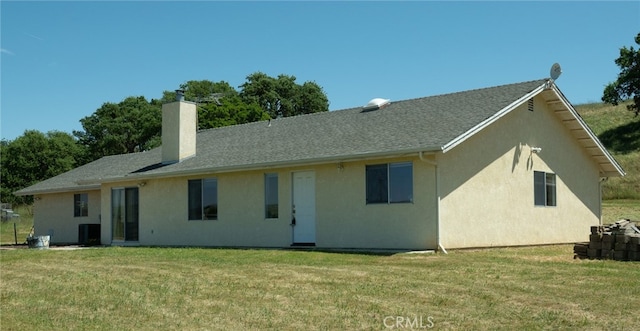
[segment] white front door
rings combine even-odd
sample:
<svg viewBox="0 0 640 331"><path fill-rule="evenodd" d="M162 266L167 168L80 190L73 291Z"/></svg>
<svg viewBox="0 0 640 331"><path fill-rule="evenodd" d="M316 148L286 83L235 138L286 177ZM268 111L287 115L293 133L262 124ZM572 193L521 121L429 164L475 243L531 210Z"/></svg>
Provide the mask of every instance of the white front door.
<svg viewBox="0 0 640 331"><path fill-rule="evenodd" d="M304 172L297 172L293 173L293 204L292 209L293 223L293 244L315 244L315 173L312 171L306 171Z"/></svg>

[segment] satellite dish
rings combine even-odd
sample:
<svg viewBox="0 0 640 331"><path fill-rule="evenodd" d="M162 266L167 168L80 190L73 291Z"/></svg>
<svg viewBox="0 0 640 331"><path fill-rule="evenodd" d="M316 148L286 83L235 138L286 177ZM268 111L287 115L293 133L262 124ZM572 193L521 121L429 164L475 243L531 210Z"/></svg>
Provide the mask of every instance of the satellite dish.
<svg viewBox="0 0 640 331"><path fill-rule="evenodd" d="M554 63L551 68L550 71L550 76L554 81L562 74L562 70L560 65L558 63Z"/></svg>

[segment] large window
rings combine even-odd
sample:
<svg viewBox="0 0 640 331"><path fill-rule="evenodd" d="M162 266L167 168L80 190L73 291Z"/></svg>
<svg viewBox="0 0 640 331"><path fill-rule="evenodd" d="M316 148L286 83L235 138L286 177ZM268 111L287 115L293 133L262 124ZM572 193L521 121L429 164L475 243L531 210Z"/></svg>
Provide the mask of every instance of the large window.
<svg viewBox="0 0 640 331"><path fill-rule="evenodd" d="M74 194L74 217L84 217L88 216L88 195L87 193L83 193L81 194Z"/></svg>
<svg viewBox="0 0 640 331"><path fill-rule="evenodd" d="M537 206L556 206L556 174L534 171L534 204Z"/></svg>
<svg viewBox="0 0 640 331"><path fill-rule="evenodd" d="M217 183L217 179L213 178L207 179L188 180L188 214L189 220L216 220L218 216L218 206Z"/></svg>
<svg viewBox="0 0 640 331"><path fill-rule="evenodd" d="M366 166L366 204L387 203L408 203L413 202L413 184L412 163L408 162L406 163L396 163L372 165Z"/></svg>
<svg viewBox="0 0 640 331"><path fill-rule="evenodd" d="M265 218L278 218L278 175L274 173L270 174L265 174Z"/></svg>
<svg viewBox="0 0 640 331"><path fill-rule="evenodd" d="M137 187L130 187L128 188L113 188L111 195L112 238L115 241L139 241L139 191Z"/></svg>

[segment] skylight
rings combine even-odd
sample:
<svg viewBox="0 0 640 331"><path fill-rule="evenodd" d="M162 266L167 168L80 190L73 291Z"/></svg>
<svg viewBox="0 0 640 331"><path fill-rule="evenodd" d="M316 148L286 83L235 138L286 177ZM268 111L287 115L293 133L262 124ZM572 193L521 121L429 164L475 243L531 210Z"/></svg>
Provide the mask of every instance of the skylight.
<svg viewBox="0 0 640 331"><path fill-rule="evenodd" d="M390 104L390 99L376 98L375 98L371 100L364 106L363 107L363 111L367 111L376 110L381 108L389 104Z"/></svg>

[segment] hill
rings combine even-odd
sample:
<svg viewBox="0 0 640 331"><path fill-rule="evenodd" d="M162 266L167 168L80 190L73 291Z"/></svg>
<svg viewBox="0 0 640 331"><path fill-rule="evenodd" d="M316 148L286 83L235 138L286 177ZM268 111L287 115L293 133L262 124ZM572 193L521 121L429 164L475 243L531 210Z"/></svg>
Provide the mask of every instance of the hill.
<svg viewBox="0 0 640 331"><path fill-rule="evenodd" d="M600 103L578 105L574 107L581 116L624 169L627 175L621 178L609 178L603 184L603 200L620 199L629 199L640 200L640 116L636 117L626 109L626 103L616 106Z"/></svg>

